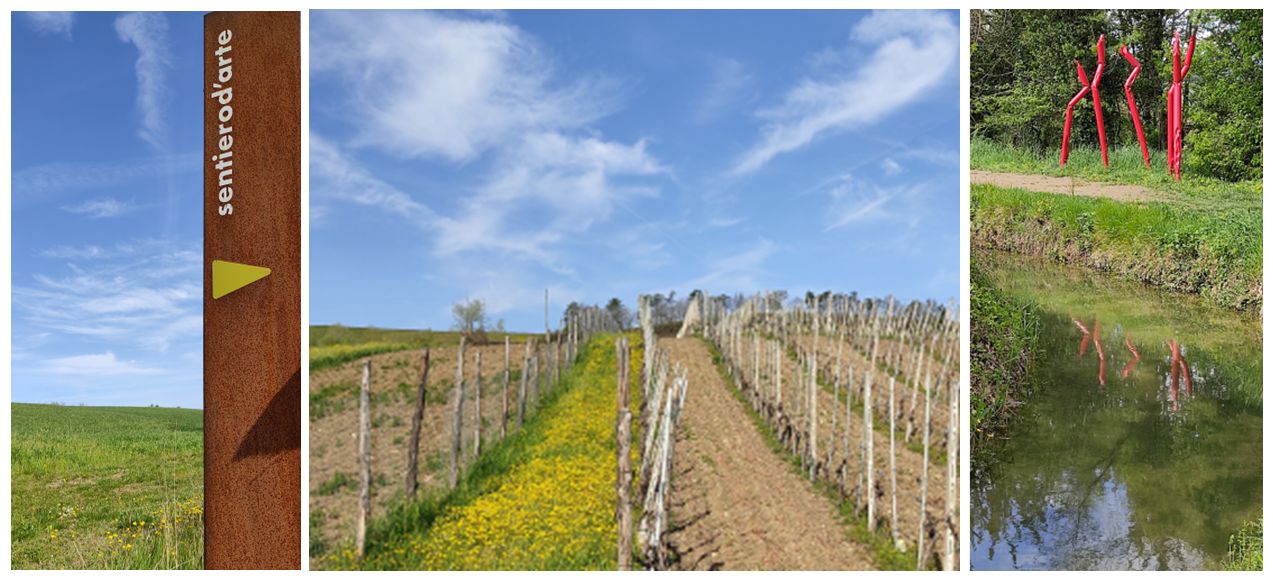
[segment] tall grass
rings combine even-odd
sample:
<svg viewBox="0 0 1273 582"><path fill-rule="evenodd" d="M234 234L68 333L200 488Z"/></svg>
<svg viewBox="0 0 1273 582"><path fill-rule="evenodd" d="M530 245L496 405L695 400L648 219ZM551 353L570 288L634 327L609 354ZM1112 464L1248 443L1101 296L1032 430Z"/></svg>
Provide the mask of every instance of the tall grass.
<svg viewBox="0 0 1273 582"><path fill-rule="evenodd" d="M1040 322L1035 306L1010 299L994 286L977 267L975 257L970 268L971 331L970 336L970 426L973 443L990 436L1008 422L1014 409L1024 400L1028 375L1033 361L1040 328Z"/></svg>
<svg viewBox="0 0 1273 582"><path fill-rule="evenodd" d="M12 568L91 569L118 568L143 569L202 568L203 561L202 524L202 412L197 410L138 407L88 407L14 403L12 407Z"/></svg>
<svg viewBox="0 0 1273 582"><path fill-rule="evenodd" d="M1222 565L1225 570L1251 571L1262 571L1263 546L1262 541L1262 517L1252 521L1246 522L1239 530L1230 536L1228 553Z"/></svg>

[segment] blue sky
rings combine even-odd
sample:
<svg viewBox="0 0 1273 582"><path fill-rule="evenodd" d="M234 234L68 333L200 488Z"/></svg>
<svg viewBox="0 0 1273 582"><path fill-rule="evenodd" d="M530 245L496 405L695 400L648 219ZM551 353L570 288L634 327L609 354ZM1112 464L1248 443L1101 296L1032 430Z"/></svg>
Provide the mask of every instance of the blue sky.
<svg viewBox="0 0 1273 582"><path fill-rule="evenodd" d="M834 12L312 12L311 17L311 321L317 323L447 329L453 302L479 297L510 330L542 329L542 291L549 288L554 315L570 301L600 303L615 295L632 307L639 293L704 289L714 294L776 289L857 291L861 294L945 300L958 296L958 13Z"/></svg>
<svg viewBox="0 0 1273 582"><path fill-rule="evenodd" d="M14 13L12 17L13 311L13 401L202 407L202 237L200 152L202 144L201 62L202 14L193 12L164 14L67 13Z"/></svg>

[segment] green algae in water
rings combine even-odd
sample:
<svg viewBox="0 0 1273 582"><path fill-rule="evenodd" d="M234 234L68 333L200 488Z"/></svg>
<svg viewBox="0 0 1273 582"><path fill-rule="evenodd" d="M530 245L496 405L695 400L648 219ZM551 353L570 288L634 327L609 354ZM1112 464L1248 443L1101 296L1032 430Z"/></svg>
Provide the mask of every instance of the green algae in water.
<svg viewBox="0 0 1273 582"><path fill-rule="evenodd" d="M978 257L979 264L1006 292L1038 304L1042 321L1038 357L1027 401L1007 438L983 446L995 447L992 466L975 468L971 484L973 569L1200 569L1216 567L1225 554L1228 535L1260 512L1262 496L1261 347L1259 319L1207 306L1196 299L1037 260L993 254ZM1180 360L1188 364L1173 366L1171 342L1179 342Z"/></svg>

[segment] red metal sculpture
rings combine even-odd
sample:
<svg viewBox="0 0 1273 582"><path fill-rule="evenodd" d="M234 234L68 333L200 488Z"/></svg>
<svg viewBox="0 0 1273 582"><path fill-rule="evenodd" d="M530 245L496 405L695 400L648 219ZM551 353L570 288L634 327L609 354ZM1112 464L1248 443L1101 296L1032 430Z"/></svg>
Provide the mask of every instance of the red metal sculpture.
<svg viewBox="0 0 1273 582"><path fill-rule="evenodd" d="M1066 109L1066 115L1063 128L1063 141L1060 165L1064 167L1068 159L1068 143L1071 131L1073 107L1090 91L1092 93L1099 139L1101 146L1103 162L1108 168L1108 161L1102 111L1099 98L1099 82L1105 66L1105 36L1101 35L1097 44L1098 64L1091 81L1089 82L1085 71L1079 61L1075 60L1079 81L1083 86L1080 90L1069 102Z"/></svg>
<svg viewBox="0 0 1273 582"><path fill-rule="evenodd" d="M1168 92L1168 137L1167 141L1169 172L1178 182L1181 178L1181 169L1183 142L1183 118L1182 81L1187 76L1191 63L1196 41L1196 36L1191 36L1183 67L1181 63L1180 44L1180 34L1177 30L1172 48L1172 84Z"/></svg>
<svg viewBox="0 0 1273 582"><path fill-rule="evenodd" d="M1123 86L1129 109L1129 114L1131 118L1136 132L1145 166L1148 170L1151 166L1150 157L1143 131L1141 120L1132 90L1132 85L1141 71L1141 64L1131 53L1126 45L1120 45L1120 53L1129 63L1133 67Z"/></svg>

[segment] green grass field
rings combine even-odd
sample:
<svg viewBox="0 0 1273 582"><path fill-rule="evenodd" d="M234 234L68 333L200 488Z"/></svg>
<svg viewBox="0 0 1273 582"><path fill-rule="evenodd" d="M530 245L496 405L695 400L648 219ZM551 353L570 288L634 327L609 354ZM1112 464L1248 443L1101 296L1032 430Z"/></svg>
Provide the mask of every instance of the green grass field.
<svg viewBox="0 0 1273 582"><path fill-rule="evenodd" d="M13 403L12 408L12 568L17 569L199 569L203 565L202 488L202 457L203 423L201 410L140 407L95 407Z"/></svg>

